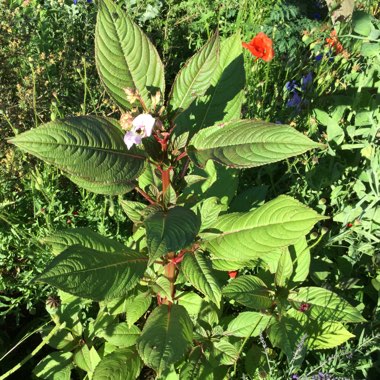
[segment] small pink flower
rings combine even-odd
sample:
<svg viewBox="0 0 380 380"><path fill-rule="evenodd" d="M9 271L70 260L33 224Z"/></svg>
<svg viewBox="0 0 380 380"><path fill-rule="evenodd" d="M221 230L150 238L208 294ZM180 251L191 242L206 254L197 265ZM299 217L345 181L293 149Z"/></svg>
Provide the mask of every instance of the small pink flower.
<svg viewBox="0 0 380 380"><path fill-rule="evenodd" d="M132 122L132 129L126 133L124 137L124 141L128 149L135 145L141 144L143 138L151 136L155 123L155 119L149 114L139 114Z"/></svg>

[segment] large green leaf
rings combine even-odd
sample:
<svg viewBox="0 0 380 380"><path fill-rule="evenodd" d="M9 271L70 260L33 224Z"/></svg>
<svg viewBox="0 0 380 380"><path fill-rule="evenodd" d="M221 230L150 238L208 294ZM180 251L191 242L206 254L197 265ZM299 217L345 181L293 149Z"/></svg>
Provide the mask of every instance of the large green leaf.
<svg viewBox="0 0 380 380"><path fill-rule="evenodd" d="M53 121L35 129L20 134L9 141L23 150L57 167L66 173L72 180L88 190L99 193L118 194L131 190L133 180L137 178L144 168L145 158L142 151L135 148L128 150L123 140L123 132L109 119L97 117L85 116L86 117L69 118L57 121Z"/></svg>
<svg viewBox="0 0 380 380"><path fill-rule="evenodd" d="M73 368L72 359L73 354L70 352L53 352L43 358L37 365L32 372L39 378L50 380L71 380L71 369Z"/></svg>
<svg viewBox="0 0 380 380"><path fill-rule="evenodd" d="M268 289L263 281L257 277L250 275L246 275L244 276L240 276L230 282L223 290L223 295L245 306L259 310L264 309L271 307L273 302L271 298L271 293Z"/></svg>
<svg viewBox="0 0 380 380"><path fill-rule="evenodd" d="M146 229L147 241L150 257L150 264L157 258L170 252L175 252L190 245L194 240L200 228L200 222L199 217L195 215L192 211L180 206L177 206L168 210L158 210L147 217L144 222Z"/></svg>
<svg viewBox="0 0 380 380"><path fill-rule="evenodd" d="M302 336L305 335L300 324L296 319L283 316L281 319L272 324L269 331L269 338L273 346L280 348L286 355L289 361L291 361L297 348L297 344L301 341Z"/></svg>
<svg viewBox="0 0 380 380"><path fill-rule="evenodd" d="M241 106L243 99L243 90L245 82L245 74L242 50L242 46L239 34L235 34L222 42L221 46L219 63L211 78L211 84L205 95L198 98L192 103L188 109L179 115L176 119L176 127L174 130L174 135L179 135L188 131L190 137L199 130L214 125L219 122L225 122L240 118Z"/></svg>
<svg viewBox="0 0 380 380"><path fill-rule="evenodd" d="M165 94L164 67L154 46L142 31L120 7L110 0L101 0L98 14L95 35L95 53L96 63L99 75L108 92L123 110L128 109L132 106L127 99L124 89L136 89L139 93L148 109L152 106L151 96L159 89L161 94Z"/></svg>
<svg viewBox="0 0 380 380"><path fill-rule="evenodd" d="M214 126L201 130L191 139L187 151L190 157L197 165L202 166L210 159L227 166L239 168L244 168L255 167L275 162L304 153L308 150L322 146L322 144L315 143L303 134L289 126L249 120L240 120Z"/></svg>
<svg viewBox="0 0 380 380"><path fill-rule="evenodd" d="M359 311L345 300L341 298L336 294L326 289L317 287L302 287L304 288L299 288L297 293L290 293L288 299L293 302L297 309L302 304L310 305L306 313L312 318L321 321L353 322L364 322L366 321L361 315Z"/></svg>
<svg viewBox="0 0 380 380"><path fill-rule="evenodd" d="M107 325L105 328L97 332L97 336L104 338L108 342L118 347L129 347L135 345L136 342L141 333L140 329L136 325L128 326L127 322L122 322L120 323Z"/></svg>
<svg viewBox="0 0 380 380"><path fill-rule="evenodd" d="M239 353L238 348L226 340L223 339L213 344L213 348L212 353L216 360L215 360L218 365L232 365L237 361L239 357Z"/></svg>
<svg viewBox="0 0 380 380"><path fill-rule="evenodd" d="M220 40L217 31L206 44L193 56L187 61L177 75L174 82L169 98L169 107L178 113L187 109L196 98L203 95L207 90L211 84L211 80L214 72L218 67L220 44Z"/></svg>
<svg viewBox="0 0 380 380"><path fill-rule="evenodd" d="M137 343L138 350L145 364L157 370L159 373L183 357L192 339L192 331L193 327L189 316L185 308L179 305L171 304L173 305L162 305L153 310L145 324L143 331Z"/></svg>
<svg viewBox="0 0 380 380"><path fill-rule="evenodd" d="M238 337L251 337L257 336L266 329L272 317L268 315L257 312L242 312L235 318L229 323L227 329L224 334L227 335L232 335Z"/></svg>
<svg viewBox="0 0 380 380"><path fill-rule="evenodd" d="M198 253L193 254L187 253L183 258L181 265L181 270L188 281L198 290L209 298L213 302L218 305L220 304L222 294L220 286L212 268L211 264L209 260L205 255Z"/></svg>
<svg viewBox="0 0 380 380"><path fill-rule="evenodd" d="M44 243L51 245L53 254L57 255L62 252L67 248L73 245L79 245L99 251L104 252L123 252L126 248L123 244L113 239L111 239L97 233L86 227L80 228L72 228L59 231L43 239Z"/></svg>
<svg viewBox="0 0 380 380"><path fill-rule="evenodd" d="M207 360L201 346L196 346L192 351L188 359L181 368L180 373L180 380L192 380L196 379L209 380L214 380L213 370L210 364Z"/></svg>
<svg viewBox="0 0 380 380"><path fill-rule="evenodd" d="M206 241L206 247L215 257L227 260L245 260L258 258L267 252L293 244L301 237L308 233L314 224L318 221L324 218L311 209L290 197L282 195L252 211L245 213L239 213L227 214L219 217L217 221L209 227L210 232L201 234Z"/></svg>
<svg viewBox="0 0 380 380"><path fill-rule="evenodd" d="M139 375L143 366L143 364L138 354L134 349L128 348L121 348L112 352L103 358L99 364L96 367L94 371L93 380L135 380Z"/></svg>
<svg viewBox="0 0 380 380"><path fill-rule="evenodd" d="M123 295L129 289L135 286L146 268L147 258L127 248L121 253L102 252L78 245L68 248L58 256L54 258L45 270L36 280L48 283L64 291L80 297L89 298L93 300L101 300L113 298Z"/></svg>
<svg viewBox="0 0 380 380"><path fill-rule="evenodd" d="M311 349L328 349L336 347L340 345L350 339L356 336L352 334L340 323L334 322L324 322L326 323L310 324L306 327L306 332L308 335L308 347Z"/></svg>

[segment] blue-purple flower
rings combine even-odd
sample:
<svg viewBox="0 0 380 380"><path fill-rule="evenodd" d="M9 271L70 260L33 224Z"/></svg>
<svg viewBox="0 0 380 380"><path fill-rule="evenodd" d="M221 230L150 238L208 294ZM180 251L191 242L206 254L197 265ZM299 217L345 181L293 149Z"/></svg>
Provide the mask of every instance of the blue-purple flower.
<svg viewBox="0 0 380 380"><path fill-rule="evenodd" d="M301 83L302 81L302 83L301 87L303 91L306 91L311 84L312 84L313 80L313 76L312 72L310 72L303 76Z"/></svg>
<svg viewBox="0 0 380 380"><path fill-rule="evenodd" d="M302 99L297 92L293 92L290 99L289 99L287 103L287 107L290 107L299 109L301 105L302 101Z"/></svg>

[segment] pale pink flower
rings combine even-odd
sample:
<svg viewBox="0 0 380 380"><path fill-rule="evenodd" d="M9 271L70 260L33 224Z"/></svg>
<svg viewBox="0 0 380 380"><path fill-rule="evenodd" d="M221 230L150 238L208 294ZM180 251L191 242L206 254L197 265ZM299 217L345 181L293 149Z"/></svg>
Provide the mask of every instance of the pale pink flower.
<svg viewBox="0 0 380 380"><path fill-rule="evenodd" d="M126 133L124 137L124 141L128 149L135 145L141 144L143 138L151 136L155 123L155 119L149 114L139 114L132 122L132 129Z"/></svg>

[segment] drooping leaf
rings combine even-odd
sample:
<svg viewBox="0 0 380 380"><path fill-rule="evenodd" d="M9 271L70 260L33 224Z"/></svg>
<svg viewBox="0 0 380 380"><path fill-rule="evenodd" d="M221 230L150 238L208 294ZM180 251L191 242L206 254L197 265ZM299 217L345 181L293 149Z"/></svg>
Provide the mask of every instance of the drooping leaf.
<svg viewBox="0 0 380 380"><path fill-rule="evenodd" d="M213 160L219 163L230 167L241 168L255 167L275 162L301 154L311 149L320 147L323 145L314 142L303 134L288 126L248 120L240 120L214 126L204 129L195 134L189 143L187 151L189 156L196 165L200 166L204 166L209 159Z"/></svg>
<svg viewBox="0 0 380 380"><path fill-rule="evenodd" d="M198 290L209 298L213 302L217 305L219 305L221 300L221 289L210 262L208 258L202 254L198 253L192 254L188 253L184 255L183 260L181 264L181 269L184 275L189 282Z"/></svg>
<svg viewBox="0 0 380 380"><path fill-rule="evenodd" d="M67 248L73 245L79 245L99 251L104 252L122 252L125 250L125 246L117 241L103 236L86 227L69 229L58 231L51 235L43 239L44 243L51 245L53 254L57 255L62 252Z"/></svg>
<svg viewBox="0 0 380 380"><path fill-rule="evenodd" d="M103 252L77 245L68 248L58 256L54 258L37 280L48 283L64 291L80 297L89 298L93 300L101 300L113 298L123 295L129 289L133 288L143 274L147 263L147 258L136 252L126 248L120 253Z"/></svg>
<svg viewBox="0 0 380 380"><path fill-rule="evenodd" d="M128 326L127 322L123 322L119 323L113 324L108 324L105 328L97 332L97 335L102 338L103 338L110 343L118 347L128 347L133 346L136 342L141 333L140 329L136 325Z"/></svg>
<svg viewBox="0 0 380 380"><path fill-rule="evenodd" d="M170 252L175 252L190 245L194 240L200 228L200 220L192 211L180 206L176 206L166 211L164 210L156 210L144 220L144 223L146 228L147 242L151 263L157 258Z"/></svg>
<svg viewBox="0 0 380 380"><path fill-rule="evenodd" d="M268 315L257 312L242 312L229 323L224 335L232 335L238 337L253 337L257 336L266 329L272 317Z"/></svg>
<svg viewBox="0 0 380 380"><path fill-rule="evenodd" d="M284 316L279 320L278 320L271 325L269 332L269 338L273 346L280 348L286 355L289 362L293 357L293 355L301 338L303 334L301 325L299 323L296 319L285 317Z"/></svg>
<svg viewBox="0 0 380 380"><path fill-rule="evenodd" d="M244 275L232 280L230 284L223 288L223 295L245 306L256 309L265 309L271 307L272 305L271 293L268 289L263 281L257 277L250 275Z"/></svg>
<svg viewBox="0 0 380 380"><path fill-rule="evenodd" d="M359 323L367 321L361 316L359 311L345 300L334 293L326 289L317 287L302 287L304 288L299 288L297 293L290 293L288 299L293 302L297 309L299 308L301 304L307 304L309 307L306 313L312 318L321 321L353 322Z"/></svg>
<svg viewBox="0 0 380 380"><path fill-rule="evenodd" d="M70 352L53 352L49 354L42 359L33 370L33 374L40 378L48 380L70 380L71 376L71 370L73 367L72 362L72 358L73 354Z"/></svg>
<svg viewBox="0 0 380 380"><path fill-rule="evenodd" d="M241 106L243 99L243 90L245 82L245 75L241 41L239 34L235 34L221 43L219 64L213 73L211 80L211 84L205 95L198 98L192 103L188 109L179 115L176 119L176 127L174 130L174 135L178 135L186 133L191 137L198 131L206 127L212 126L220 122L225 122L240 118Z"/></svg>
<svg viewBox="0 0 380 380"><path fill-rule="evenodd" d="M93 376L93 380L107 380L112 379L133 380L137 379L141 371L143 364L138 354L135 349L129 348L121 348L115 350L109 354L104 357L96 367Z"/></svg>
<svg viewBox="0 0 380 380"><path fill-rule="evenodd" d="M270 252L278 248L287 246L294 243L301 237L308 233L314 224L318 221L324 218L311 209L288 196L281 195L275 199L250 212L227 214L219 217L216 222L209 227L210 232L201 234L205 241L205 247L217 258L228 260L243 260L256 259L266 252Z"/></svg>
<svg viewBox="0 0 380 380"><path fill-rule="evenodd" d="M217 31L206 44L193 56L187 61L177 75L174 82L169 98L169 107L178 113L187 109L196 98L203 95L207 90L211 84L211 79L215 70L217 69L218 65L220 49L220 40Z"/></svg>
<svg viewBox="0 0 380 380"><path fill-rule="evenodd" d="M156 94L158 88L163 95L165 93L164 70L163 65L155 47L141 30L123 10L111 0L101 0L97 19L95 37L95 53L96 63L99 75L107 91L120 107L125 110L131 107L124 90L126 88L139 90L138 91L149 111L152 104L151 96Z"/></svg>
<svg viewBox="0 0 380 380"><path fill-rule="evenodd" d="M159 373L183 357L192 339L192 323L186 309L180 305L172 304L171 306L165 305L161 305L152 312L146 322L141 335L137 343L137 348L145 364L155 369Z"/></svg>
<svg viewBox="0 0 380 380"><path fill-rule="evenodd" d="M129 327L130 327L144 315L150 306L152 301L152 297L147 293L141 293L132 299L128 301L126 305L127 319L127 323Z"/></svg>
<svg viewBox="0 0 380 380"><path fill-rule="evenodd" d="M131 190L131 183L143 170L145 158L142 152L134 147L128 150L123 140L123 133L110 119L88 116L70 118L50 122L42 126L20 134L9 140L23 150L55 166L61 170L81 186L94 192L115 195Z"/></svg>

